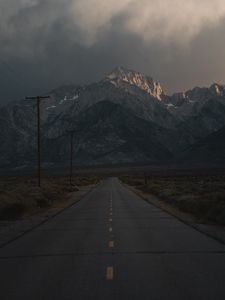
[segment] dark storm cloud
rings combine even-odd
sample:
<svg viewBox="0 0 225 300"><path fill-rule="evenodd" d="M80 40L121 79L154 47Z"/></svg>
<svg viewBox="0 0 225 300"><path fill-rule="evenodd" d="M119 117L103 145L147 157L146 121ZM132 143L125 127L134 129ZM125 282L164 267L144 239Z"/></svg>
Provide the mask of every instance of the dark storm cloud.
<svg viewBox="0 0 225 300"><path fill-rule="evenodd" d="M196 5L196 1L170 0L159 1L153 0L122 0L118 1L88 0L84 1L78 0L14 0L9 3L0 3L0 96L1 102L22 97L29 94L42 93L65 83L85 83L98 80L118 64L141 71L150 75L161 81L166 90L170 92L185 89L192 86L209 84L214 81L225 82L225 62L223 58L225 24L224 18L225 12L225 7L222 0L213 1L201 0Z"/></svg>

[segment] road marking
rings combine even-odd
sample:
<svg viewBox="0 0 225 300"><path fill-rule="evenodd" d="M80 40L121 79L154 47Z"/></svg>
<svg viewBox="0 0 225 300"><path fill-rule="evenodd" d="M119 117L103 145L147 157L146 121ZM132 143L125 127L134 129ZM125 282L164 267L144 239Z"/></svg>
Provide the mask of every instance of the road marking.
<svg viewBox="0 0 225 300"><path fill-rule="evenodd" d="M109 232L112 232L112 227L110 227L109 230Z"/></svg>
<svg viewBox="0 0 225 300"><path fill-rule="evenodd" d="M109 241L108 246L110 248L114 248L114 241Z"/></svg>
<svg viewBox="0 0 225 300"><path fill-rule="evenodd" d="M111 219L110 217L109 222L112 222L112 218Z"/></svg>
<svg viewBox="0 0 225 300"><path fill-rule="evenodd" d="M111 217L113 215L111 211L110 214Z"/></svg>
<svg viewBox="0 0 225 300"><path fill-rule="evenodd" d="M106 272L106 279L109 280L113 280L114 274L113 275L114 271L113 273L113 267L111 266L112 267L107 267Z"/></svg>
<svg viewBox="0 0 225 300"><path fill-rule="evenodd" d="M112 209L112 202L113 200L112 191L111 189L110 198L110 206Z"/></svg>

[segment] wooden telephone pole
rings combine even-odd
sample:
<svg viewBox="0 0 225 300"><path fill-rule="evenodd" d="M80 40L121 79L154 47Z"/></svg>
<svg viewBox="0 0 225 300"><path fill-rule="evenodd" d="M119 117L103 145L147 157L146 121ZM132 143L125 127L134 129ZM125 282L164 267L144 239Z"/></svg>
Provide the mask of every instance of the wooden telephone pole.
<svg viewBox="0 0 225 300"><path fill-rule="evenodd" d="M37 159L38 181L38 185L40 188L41 184L41 135L40 118L40 104L42 99L46 99L51 97L47 96L37 96L35 97L26 97L27 100L36 100L37 102Z"/></svg>
<svg viewBox="0 0 225 300"><path fill-rule="evenodd" d="M70 135L70 183L71 187L73 185L72 181L73 175L73 136L74 134L71 130Z"/></svg>

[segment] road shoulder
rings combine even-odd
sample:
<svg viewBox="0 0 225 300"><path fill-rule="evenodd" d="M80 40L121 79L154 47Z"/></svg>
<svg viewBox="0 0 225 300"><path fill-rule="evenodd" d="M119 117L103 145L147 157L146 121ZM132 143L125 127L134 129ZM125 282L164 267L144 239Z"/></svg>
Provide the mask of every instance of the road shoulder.
<svg viewBox="0 0 225 300"><path fill-rule="evenodd" d="M71 193L67 200L66 200L59 205L50 208L40 213L38 213L32 216L28 216L18 220L14 221L0 221L0 248L6 245L22 236L27 233L31 231L42 224L53 218L65 210L74 205L80 201L98 185L90 185L82 187L79 187L79 191Z"/></svg>
<svg viewBox="0 0 225 300"><path fill-rule="evenodd" d="M122 182L121 182L124 186L132 191L137 195L141 197L144 200L168 213L182 222L188 225L202 233L222 243L223 244L225 244L225 227L223 226L208 224L203 224L198 222L192 215L184 213L175 208L161 200L157 197L151 194L145 193L139 190L134 187L129 185Z"/></svg>

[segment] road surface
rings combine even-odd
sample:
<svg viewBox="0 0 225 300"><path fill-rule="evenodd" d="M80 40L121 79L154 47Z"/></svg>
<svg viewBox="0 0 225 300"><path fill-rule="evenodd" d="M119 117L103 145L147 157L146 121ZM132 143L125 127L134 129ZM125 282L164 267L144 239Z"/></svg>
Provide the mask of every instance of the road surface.
<svg viewBox="0 0 225 300"><path fill-rule="evenodd" d="M0 249L0 300L7 300L15 299L44 300L70 299L83 300L101 299L108 300L114 299L127 300L183 300L225 300L225 246L190 227L157 208L147 203L121 184L117 178L110 178L103 182L78 203L29 233Z"/></svg>

